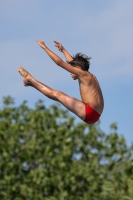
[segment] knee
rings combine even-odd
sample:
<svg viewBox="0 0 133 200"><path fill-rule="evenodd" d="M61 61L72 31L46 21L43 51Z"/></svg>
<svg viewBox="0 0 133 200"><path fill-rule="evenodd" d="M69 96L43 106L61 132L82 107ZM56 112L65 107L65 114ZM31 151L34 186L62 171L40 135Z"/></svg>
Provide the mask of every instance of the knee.
<svg viewBox="0 0 133 200"><path fill-rule="evenodd" d="M60 100L61 97L63 93L57 90L56 89L53 93L53 95L56 100Z"/></svg>

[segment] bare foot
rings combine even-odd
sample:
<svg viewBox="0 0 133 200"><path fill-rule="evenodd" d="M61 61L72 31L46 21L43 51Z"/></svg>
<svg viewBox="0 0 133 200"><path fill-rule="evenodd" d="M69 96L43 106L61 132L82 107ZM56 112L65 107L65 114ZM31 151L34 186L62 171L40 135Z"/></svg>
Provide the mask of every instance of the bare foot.
<svg viewBox="0 0 133 200"><path fill-rule="evenodd" d="M23 79L24 86L32 86L31 79L33 78L30 73L23 68L21 67L19 67L18 72L22 75Z"/></svg>

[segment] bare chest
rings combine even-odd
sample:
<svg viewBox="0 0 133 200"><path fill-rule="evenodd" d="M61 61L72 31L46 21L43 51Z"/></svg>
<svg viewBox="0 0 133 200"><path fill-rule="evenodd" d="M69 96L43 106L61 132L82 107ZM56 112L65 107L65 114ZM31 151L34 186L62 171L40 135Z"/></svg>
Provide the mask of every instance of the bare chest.
<svg viewBox="0 0 133 200"><path fill-rule="evenodd" d="M79 81L79 88L82 101L86 104L88 104L92 106L92 107L96 107L100 105L103 105L103 98L101 89L99 84L95 79L91 79L93 80L86 83L85 84Z"/></svg>

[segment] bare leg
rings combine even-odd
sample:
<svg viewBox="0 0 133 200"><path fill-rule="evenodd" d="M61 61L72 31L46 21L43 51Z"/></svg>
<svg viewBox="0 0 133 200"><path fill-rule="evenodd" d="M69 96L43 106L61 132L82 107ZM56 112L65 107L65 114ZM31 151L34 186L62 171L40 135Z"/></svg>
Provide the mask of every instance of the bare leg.
<svg viewBox="0 0 133 200"><path fill-rule="evenodd" d="M85 104L83 102L71 97L67 95L62 92L55 90L54 90L46 85L38 81L24 69L21 66L18 71L23 77L23 81L25 86L31 86L35 88L41 92L42 93L49 98L53 100L58 101L63 105L69 110L75 114L81 119L84 120L85 116Z"/></svg>

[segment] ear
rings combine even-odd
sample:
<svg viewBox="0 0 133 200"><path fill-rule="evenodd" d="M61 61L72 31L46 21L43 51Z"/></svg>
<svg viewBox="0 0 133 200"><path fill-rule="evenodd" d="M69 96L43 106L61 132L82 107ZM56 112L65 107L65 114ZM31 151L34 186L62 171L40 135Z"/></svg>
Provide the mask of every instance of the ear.
<svg viewBox="0 0 133 200"><path fill-rule="evenodd" d="M76 66L76 68L80 68L81 70L81 67L80 66Z"/></svg>
<svg viewBox="0 0 133 200"><path fill-rule="evenodd" d="M75 74L79 76L86 74L85 73L81 68L82 67L78 66L73 67L72 65L65 63L62 59L58 65L69 72Z"/></svg>

